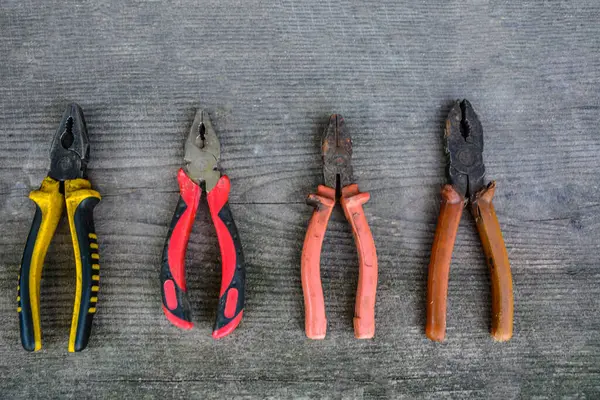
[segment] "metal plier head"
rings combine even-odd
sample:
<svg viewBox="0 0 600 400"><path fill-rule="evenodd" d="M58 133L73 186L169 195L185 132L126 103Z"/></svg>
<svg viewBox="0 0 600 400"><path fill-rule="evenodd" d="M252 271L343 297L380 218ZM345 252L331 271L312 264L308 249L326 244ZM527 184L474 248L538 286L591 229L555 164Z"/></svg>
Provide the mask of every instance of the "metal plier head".
<svg viewBox="0 0 600 400"><path fill-rule="evenodd" d="M345 122L343 116L338 114L333 114L330 118L328 126L325 131L322 143L323 171L325 185L340 190L341 188L353 183L353 172L351 163L352 151L352 141L350 136L345 130Z"/></svg>
<svg viewBox="0 0 600 400"><path fill-rule="evenodd" d="M472 199L479 191L485 187L485 167L483 161L483 132L481 123L470 102L466 100L456 101L447 117L444 137L445 141L445 148L448 158L447 173L450 184L465 198Z"/></svg>
<svg viewBox="0 0 600 400"><path fill-rule="evenodd" d="M215 186L221 175L218 164L220 159L220 143L212 126L209 114L200 108L196 114L189 134L185 144L185 153L184 158L185 164L184 168L189 177L198 184L204 182L207 193Z"/></svg>
<svg viewBox="0 0 600 400"><path fill-rule="evenodd" d="M82 109L79 105L72 103L66 108L59 126L54 136L51 147L50 154L50 169L48 175L55 180L62 181L79 178L86 178L86 172L90 149L87 129Z"/></svg>

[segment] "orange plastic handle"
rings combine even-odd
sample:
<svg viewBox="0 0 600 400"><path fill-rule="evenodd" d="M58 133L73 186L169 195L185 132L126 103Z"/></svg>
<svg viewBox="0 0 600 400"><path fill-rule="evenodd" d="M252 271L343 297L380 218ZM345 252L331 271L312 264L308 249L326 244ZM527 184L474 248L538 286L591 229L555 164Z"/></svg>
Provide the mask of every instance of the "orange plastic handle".
<svg viewBox="0 0 600 400"><path fill-rule="evenodd" d="M355 306L354 325L355 337L359 339L371 339L375 333L375 309L378 274L378 267L376 249L371 231L362 206L371 198L368 192L360 193L357 184L351 184L342 188L340 201L346 217L351 225L356 246L358 251L359 265L359 275Z"/></svg>
<svg viewBox="0 0 600 400"><path fill-rule="evenodd" d="M491 182L486 189L479 192L471 207L472 212L475 219L490 272L492 307L492 319L491 336L498 341L507 341L512 337L513 327L513 292L511 271L507 252L499 224L492 201L496 186L495 182Z"/></svg>
<svg viewBox="0 0 600 400"><path fill-rule="evenodd" d="M301 276L305 308L305 331L308 338L315 339L325 339L327 324L320 272L320 259L323 240L329 219L335 204L335 189L319 184L316 194L310 194L307 199L307 204L312 205L315 209L309 222L303 248L301 262Z"/></svg>
<svg viewBox="0 0 600 400"><path fill-rule="evenodd" d="M429 267L428 280L427 303L426 337L434 341L444 341L446 326L447 295L449 271L453 249L459 224L465 203L465 199L449 184L443 187L441 193L442 198L440 212L436 228Z"/></svg>

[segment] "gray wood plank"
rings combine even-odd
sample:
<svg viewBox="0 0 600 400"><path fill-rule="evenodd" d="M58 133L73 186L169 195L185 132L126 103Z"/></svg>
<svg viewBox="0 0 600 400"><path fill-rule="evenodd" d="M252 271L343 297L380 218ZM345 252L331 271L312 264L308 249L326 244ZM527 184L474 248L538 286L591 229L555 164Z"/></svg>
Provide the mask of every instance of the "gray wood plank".
<svg viewBox="0 0 600 400"><path fill-rule="evenodd" d="M7 0L0 3L0 319L0 398L416 398L597 398L600 393L600 307L599 122L600 40L599 5L594 1L554 2L355 2L232 1L192 2L81 2L75 5L52 0L39 4ZM19 342L15 297L20 259L34 209L27 196L46 175L49 144L66 101L77 101L84 109L91 136L90 180L104 197L95 213L102 265L100 302L88 350L74 356L66 353L74 284L70 235L63 219L46 260L42 290L43 351L26 355ZM493 343L488 334L490 319L489 279L473 220L465 214L458 235L450 277L447 342L434 345L424 337L427 268L439 204L439 190L445 179L441 136L444 117L452 99L469 97L481 117L485 133L485 160L489 179L499 181L495 202L513 270L515 294L515 336L508 344ZM199 216L188 250L188 280L197 328L187 333L170 326L160 311L158 269L166 232L177 198L176 172L182 162L184 139L197 106L207 107L222 144L222 167L232 180L231 204L248 262L248 294L244 322L231 338L214 342L210 337L220 279L218 246L208 216ZM354 140L354 167L357 183L373 197L365 207L376 242L380 269L375 340L353 340L352 318L358 263L351 234L340 209L335 211L325 237L322 271L329 325L327 339L316 343L305 339L299 265L303 238L311 210L303 200L321 182L319 139L330 112L342 112Z"/></svg>

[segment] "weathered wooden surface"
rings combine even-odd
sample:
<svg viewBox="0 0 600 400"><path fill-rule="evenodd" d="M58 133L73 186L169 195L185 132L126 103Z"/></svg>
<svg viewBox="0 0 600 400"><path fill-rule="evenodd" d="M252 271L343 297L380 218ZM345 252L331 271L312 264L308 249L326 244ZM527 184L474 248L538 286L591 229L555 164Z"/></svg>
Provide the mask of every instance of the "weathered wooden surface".
<svg viewBox="0 0 600 400"><path fill-rule="evenodd" d="M207 398L512 398L549 397L596 398L600 397L600 206L600 133L600 7L594 0L569 2L385 1L373 6L360 1L330 2L259 1L81 2L3 0L0 6L0 398ZM68 99L83 106L91 135L90 179L104 197L95 214L101 254L101 297L88 350L76 355L66 353L74 283L72 253L67 225L62 221L47 257L42 290L43 352L26 354L19 343L15 296L20 259L34 209L27 195L46 174L50 141ZM447 342L434 345L424 337L426 272L444 177L441 125L451 99L468 97L480 114L485 131L487 177L499 181L495 202L513 269L515 294L515 336L508 344L496 344L489 338L490 303L488 275L472 218L466 212L458 235L450 278ZM160 311L158 268L165 235L177 198L175 174L182 161L184 139L199 104L207 106L222 144L222 166L232 180L231 206L241 234L248 263L247 307L244 322L233 336L217 342L210 338L219 281L217 242L206 217L200 217L192 235L188 256L189 285L197 328L185 333L170 326ZM329 326L326 341L305 340L299 265L304 232L312 209L303 200L320 182L319 136L330 112L342 112L354 139L354 167L359 186L373 195L366 208L378 249L380 272L375 340L354 340L351 321L358 264L350 231L340 209L335 212L325 239L322 268Z"/></svg>

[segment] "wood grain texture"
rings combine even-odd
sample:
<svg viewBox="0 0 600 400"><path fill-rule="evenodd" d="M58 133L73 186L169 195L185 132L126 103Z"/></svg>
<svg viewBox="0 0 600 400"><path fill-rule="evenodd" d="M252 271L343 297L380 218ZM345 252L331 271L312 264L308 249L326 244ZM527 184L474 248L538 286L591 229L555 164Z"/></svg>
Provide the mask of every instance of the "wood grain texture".
<svg viewBox="0 0 600 400"><path fill-rule="evenodd" d="M373 5L358 1L262 1L80 2L3 0L0 4L0 377L0 397L5 398L375 398L598 398L600 394L600 202L600 90L600 6L595 2L383 1ZM34 208L27 195L46 175L50 142L66 101L76 101L83 107L91 136L90 180L104 198L94 211L102 261L99 307L88 349L79 355L66 354L74 284L72 252L66 220L62 220L47 257L42 288L43 351L28 355L20 347L15 297L19 264ZM446 343L434 344L424 336L427 270L444 176L442 123L452 99L469 98L483 121L487 175L499 183L494 200L513 271L515 304L514 339L501 345L489 338L490 312L489 278L473 219L466 212L459 229L450 274ZM161 312L158 273L162 248L177 197L176 171L182 163L184 139L198 105L207 107L222 144L222 167L232 180L231 207L241 236L248 265L247 305L243 323L233 336L218 342L210 338L220 279L217 242L205 208L194 229L188 253L188 281L197 329L184 333L170 326ZM319 139L330 112L342 113L354 141L354 169L358 185L372 196L365 209L376 243L379 262L376 339L364 342L353 339L352 317L358 266L351 232L339 207L335 210L323 244L322 273L329 326L327 340L316 342L305 339L299 255L311 210L303 200L321 181Z"/></svg>

